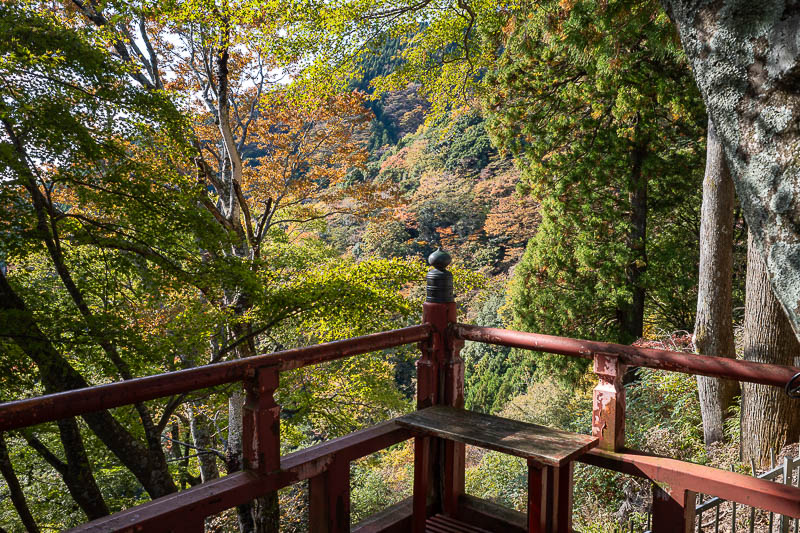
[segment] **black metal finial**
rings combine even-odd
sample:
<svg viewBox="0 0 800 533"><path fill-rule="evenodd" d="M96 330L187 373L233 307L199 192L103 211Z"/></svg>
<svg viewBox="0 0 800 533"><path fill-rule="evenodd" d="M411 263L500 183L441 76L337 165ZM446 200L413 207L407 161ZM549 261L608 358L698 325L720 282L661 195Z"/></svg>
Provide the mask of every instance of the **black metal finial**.
<svg viewBox="0 0 800 533"><path fill-rule="evenodd" d="M453 289L453 278L451 273L445 269L452 261L450 254L439 249L428 256L428 263L433 267L428 272L426 277L427 287L427 293L426 302L437 303L449 303L454 302Z"/></svg>
<svg viewBox="0 0 800 533"><path fill-rule="evenodd" d="M797 373L788 381L785 387L785 391L788 396L795 399L800 399L800 373Z"/></svg>

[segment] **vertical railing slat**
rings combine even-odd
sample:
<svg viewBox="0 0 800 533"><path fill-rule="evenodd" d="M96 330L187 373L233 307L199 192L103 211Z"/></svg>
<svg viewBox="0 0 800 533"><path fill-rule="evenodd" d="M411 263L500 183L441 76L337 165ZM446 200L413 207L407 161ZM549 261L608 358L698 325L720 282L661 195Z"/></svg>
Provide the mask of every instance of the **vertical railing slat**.
<svg viewBox="0 0 800 533"><path fill-rule="evenodd" d="M791 484L791 479L792 475L791 471L792 467L791 459L788 455L784 457L783 468L783 478L782 482L787 485ZM780 533L789 533L790 523L790 518L784 515L780 515Z"/></svg>
<svg viewBox="0 0 800 533"><path fill-rule="evenodd" d="M732 503L731 530L732 533L735 533L737 524L736 523L737 507L737 503L732 501ZM731 463L730 468L731 472L735 472L733 463L732 465Z"/></svg>
<svg viewBox="0 0 800 533"><path fill-rule="evenodd" d="M327 469L321 474L309 479L309 532L314 533L347 533L350 529L350 462L334 457Z"/></svg>
<svg viewBox="0 0 800 533"><path fill-rule="evenodd" d="M755 523L755 517L756 509L753 507L751 507L749 533L754 533ZM751 456L750 463L751 463L752 475L753 477L757 477L757 471L754 459Z"/></svg>
<svg viewBox="0 0 800 533"><path fill-rule="evenodd" d="M770 471L775 467L775 453L774 449L770 449ZM769 517L769 521L768 525L769 529L769 533L773 533L774 513L770 511Z"/></svg>

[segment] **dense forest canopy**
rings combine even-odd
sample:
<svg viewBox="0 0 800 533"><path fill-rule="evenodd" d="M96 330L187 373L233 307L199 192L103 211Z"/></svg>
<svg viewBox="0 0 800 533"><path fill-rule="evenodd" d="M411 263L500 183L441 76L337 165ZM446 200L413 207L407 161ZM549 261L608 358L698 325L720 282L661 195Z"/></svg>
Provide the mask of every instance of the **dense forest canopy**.
<svg viewBox="0 0 800 533"><path fill-rule="evenodd" d="M419 322L426 255L441 247L451 252L461 322L691 351L694 324L703 322L702 266L713 237L725 231L730 277L724 299L731 352L716 355L795 365L799 316L797 138L797 7L779 2L691 2L642 0L546 0L537 2L341 0L327 3L212 0L12 0L0 6L0 401L8 401L356 336ZM236 387L217 388L0 434L0 531L63 529L242 469L242 392ZM642 371L628 384L631 446L715 465L728 463L741 447L748 462L800 438L800 421L785 400L755 387L722 400L689 378ZM283 453L352 432L414 408L416 348L405 347L284 373L278 395ZM470 342L464 349L467 408L582 432L590 431L592 373L583 362ZM399 500L410 490L411 448L399 445L352 466L354 521ZM579 470L576 479L576 522L594 532L645 516L640 487L621 486L617 478ZM296 486L208 520L206 528L217 531L305 531L306 490ZM494 452L469 457L466 486L473 493L516 508L524 507L525 467ZM708 173L727 167L737 195L726 207L727 230L707 226ZM711 404L719 418L714 438L703 432ZM725 158L706 166L707 150ZM776 426L769 412L785 413Z"/></svg>

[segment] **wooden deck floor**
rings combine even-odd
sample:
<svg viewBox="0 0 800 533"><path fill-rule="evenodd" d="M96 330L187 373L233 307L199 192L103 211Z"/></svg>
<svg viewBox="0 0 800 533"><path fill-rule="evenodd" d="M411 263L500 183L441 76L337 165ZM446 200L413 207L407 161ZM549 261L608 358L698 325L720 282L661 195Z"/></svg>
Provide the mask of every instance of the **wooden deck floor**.
<svg viewBox="0 0 800 533"><path fill-rule="evenodd" d="M428 518L426 526L426 533L492 533L488 530L479 528L465 523L445 515L438 514Z"/></svg>

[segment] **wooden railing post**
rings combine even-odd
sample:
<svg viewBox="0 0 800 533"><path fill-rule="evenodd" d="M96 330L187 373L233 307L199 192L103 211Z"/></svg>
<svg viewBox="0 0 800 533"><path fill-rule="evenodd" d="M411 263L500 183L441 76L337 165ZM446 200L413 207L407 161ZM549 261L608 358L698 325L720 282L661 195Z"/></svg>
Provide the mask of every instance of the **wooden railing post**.
<svg viewBox="0 0 800 533"><path fill-rule="evenodd" d="M465 444L447 440L444 441L443 468L444 491L442 497L442 505L444 513L456 517L458 510L458 503L465 490ZM444 337L445 343L445 359L443 363L443 385L441 393L442 404L453 407L464 408L464 362L460 355L460 351L464 344L464 340L456 339L449 325ZM456 321L456 303L450 303L448 310L448 319L451 324Z"/></svg>
<svg viewBox="0 0 800 533"><path fill-rule="evenodd" d="M597 447L611 451L619 451L624 447L625 433L625 393L622 380L626 368L619 360L618 356L602 353L594 353L594 371L600 380L593 393L592 435L600 439Z"/></svg>
<svg viewBox="0 0 800 533"><path fill-rule="evenodd" d="M455 338L450 329L457 319L457 308L453 297L452 274L446 270L451 261L450 255L437 249L427 260L432 267L426 277L427 296L423 308L423 322L432 326L432 338L430 342L421 344L422 356L417 365L418 379L417 409L421 409L433 405L446 405L464 408L464 363L460 356L463 341ZM427 478L428 482L414 484L421 488L427 486L424 506L421 502L423 495L415 493L415 510L426 508L430 505L437 509L441 508L447 514L456 515L459 497L464 493L464 476L465 448L463 444L432 438L429 446L417 445L417 452L431 455L425 460L420 459L417 463L431 470L426 477L421 471L416 474L422 478Z"/></svg>
<svg viewBox="0 0 800 533"><path fill-rule="evenodd" d="M245 468L263 474L280 470L280 406L274 401L274 393L279 383L279 368L276 364L256 369L254 376L244 382L246 393L246 398L243 410L243 456Z"/></svg>
<svg viewBox="0 0 800 533"><path fill-rule="evenodd" d="M314 533L346 533L350 531L350 462L334 456L334 458L323 474L314 477L309 480L309 532Z"/></svg>
<svg viewBox="0 0 800 533"><path fill-rule="evenodd" d="M257 368L252 376L243 383L246 393L246 397L243 409L242 432L243 468L264 475L280 470L280 406L275 402L274 394L279 384L279 365L271 365ZM279 531L279 508L277 491L262 494L255 503L260 509L258 514L261 525L271 531Z"/></svg>
<svg viewBox="0 0 800 533"><path fill-rule="evenodd" d="M696 496L695 492L674 486L667 491L656 483L652 483L653 498L652 511L652 533L690 533L694 531Z"/></svg>

